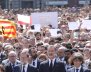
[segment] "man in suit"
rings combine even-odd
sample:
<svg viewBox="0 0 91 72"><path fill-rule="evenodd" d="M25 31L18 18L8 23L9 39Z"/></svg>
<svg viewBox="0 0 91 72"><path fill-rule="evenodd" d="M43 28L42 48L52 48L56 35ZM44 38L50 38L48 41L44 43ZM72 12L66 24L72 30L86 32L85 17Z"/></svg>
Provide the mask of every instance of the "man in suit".
<svg viewBox="0 0 91 72"><path fill-rule="evenodd" d="M20 61L16 60L16 53L14 51L10 51L8 55L8 59L4 61L3 62L7 63L4 65L5 67L6 72L15 72L16 67L19 63L20 65Z"/></svg>
<svg viewBox="0 0 91 72"><path fill-rule="evenodd" d="M65 58L65 52L66 48L62 46L63 47L58 48L57 53L57 60L59 60L64 63L66 63Z"/></svg>
<svg viewBox="0 0 91 72"><path fill-rule="evenodd" d="M35 47L31 47L31 49L29 49L29 55L31 56L31 60L30 64L37 68L38 69L39 69L40 63L40 62L37 57L37 51Z"/></svg>
<svg viewBox="0 0 91 72"><path fill-rule="evenodd" d="M28 49L23 49L21 53L20 54L20 58L21 64L17 66L17 71L20 72L37 72L37 69L28 63L29 58L29 54Z"/></svg>
<svg viewBox="0 0 91 72"><path fill-rule="evenodd" d="M73 66L73 68L68 69L67 72L89 72L91 71L86 68L84 68L83 64L82 66L83 62L83 57L81 53L77 52L75 53L74 53L72 57L74 57L70 59Z"/></svg>
<svg viewBox="0 0 91 72"><path fill-rule="evenodd" d="M56 58L56 53L55 49L53 45L50 45L47 52L49 59L46 61L41 63L39 68L39 72L66 72L65 69L64 63L61 62L57 60L56 60L55 56Z"/></svg>

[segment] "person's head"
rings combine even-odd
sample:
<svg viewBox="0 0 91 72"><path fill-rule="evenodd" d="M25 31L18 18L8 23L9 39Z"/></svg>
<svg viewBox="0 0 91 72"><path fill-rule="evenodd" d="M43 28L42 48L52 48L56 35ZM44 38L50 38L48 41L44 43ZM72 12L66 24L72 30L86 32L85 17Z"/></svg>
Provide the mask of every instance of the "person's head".
<svg viewBox="0 0 91 72"><path fill-rule="evenodd" d="M56 53L55 49L53 45L51 45L48 47L47 54L49 58L50 59L54 59L56 55Z"/></svg>
<svg viewBox="0 0 91 72"><path fill-rule="evenodd" d="M69 49L66 49L65 52L65 57L67 60L71 57L72 53L73 52Z"/></svg>
<svg viewBox="0 0 91 72"><path fill-rule="evenodd" d="M15 63L16 59L17 55L16 57L16 52L12 51L10 51L8 55L9 60L11 63Z"/></svg>
<svg viewBox="0 0 91 72"><path fill-rule="evenodd" d="M46 37L43 39L44 43L49 43L50 39L49 37Z"/></svg>
<svg viewBox="0 0 91 72"><path fill-rule="evenodd" d="M41 42L40 42L36 44L38 52L39 51L41 50L41 46L44 44Z"/></svg>
<svg viewBox="0 0 91 72"><path fill-rule="evenodd" d="M83 52L84 58L85 59L89 59L90 57L90 49L88 48L84 48Z"/></svg>
<svg viewBox="0 0 91 72"><path fill-rule="evenodd" d="M28 39L24 37L22 40L22 42L24 45L28 44Z"/></svg>
<svg viewBox="0 0 91 72"><path fill-rule="evenodd" d="M71 59L71 64L73 65L77 68L78 68L82 65L84 61L83 56L81 53L77 52L75 53L74 53Z"/></svg>
<svg viewBox="0 0 91 72"><path fill-rule="evenodd" d="M35 34L36 40L41 40L41 33L40 32L36 32Z"/></svg>
<svg viewBox="0 0 91 72"><path fill-rule="evenodd" d="M61 43L56 43L55 42L54 47L56 50L56 52L61 45L59 44Z"/></svg>
<svg viewBox="0 0 91 72"><path fill-rule="evenodd" d="M55 39L52 37L51 36L49 43L50 45L54 45L55 43Z"/></svg>
<svg viewBox="0 0 91 72"><path fill-rule="evenodd" d="M64 57L66 48L62 46L63 47L58 48L57 53L58 57Z"/></svg>
<svg viewBox="0 0 91 72"><path fill-rule="evenodd" d="M35 43L35 37L30 37L32 38L28 39L29 45L34 46L35 46L36 41Z"/></svg>
<svg viewBox="0 0 91 72"><path fill-rule="evenodd" d="M47 51L48 47L46 45L42 45L41 48L41 52L45 54L47 53Z"/></svg>
<svg viewBox="0 0 91 72"><path fill-rule="evenodd" d="M22 46L18 43L15 43L14 46L14 48L17 53L21 51L22 50Z"/></svg>
<svg viewBox="0 0 91 72"><path fill-rule="evenodd" d="M5 70L4 66L0 64L0 72L5 72Z"/></svg>
<svg viewBox="0 0 91 72"><path fill-rule="evenodd" d="M71 49L72 49L72 47L71 43L66 43L66 48Z"/></svg>
<svg viewBox="0 0 91 72"><path fill-rule="evenodd" d="M32 59L36 59L37 57L37 51L36 47L31 47L31 53Z"/></svg>
<svg viewBox="0 0 91 72"><path fill-rule="evenodd" d="M27 49L23 49L20 54L20 60L22 64L24 64L28 63L29 57L29 50Z"/></svg>
<svg viewBox="0 0 91 72"><path fill-rule="evenodd" d="M42 62L48 59L46 54L40 54L38 57L39 61Z"/></svg>
<svg viewBox="0 0 91 72"><path fill-rule="evenodd" d="M7 53L9 53L9 52L14 50L14 47L11 45L6 45L4 48Z"/></svg>
<svg viewBox="0 0 91 72"><path fill-rule="evenodd" d="M34 36L34 31L33 33L30 29L28 32L27 30L27 37L30 38Z"/></svg>

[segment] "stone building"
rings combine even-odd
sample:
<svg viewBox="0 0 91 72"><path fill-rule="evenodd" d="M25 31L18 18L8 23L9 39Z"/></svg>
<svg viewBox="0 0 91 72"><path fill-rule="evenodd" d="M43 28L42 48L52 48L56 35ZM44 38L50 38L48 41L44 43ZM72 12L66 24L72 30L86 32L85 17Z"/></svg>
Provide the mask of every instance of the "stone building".
<svg viewBox="0 0 91 72"><path fill-rule="evenodd" d="M56 6L60 7L61 6L66 6L64 5L72 7L75 6L85 5L89 5L91 2L91 0L0 0L1 2L0 3L2 7L2 8L6 8L11 9L11 8L15 9L20 8L45 8L47 6Z"/></svg>

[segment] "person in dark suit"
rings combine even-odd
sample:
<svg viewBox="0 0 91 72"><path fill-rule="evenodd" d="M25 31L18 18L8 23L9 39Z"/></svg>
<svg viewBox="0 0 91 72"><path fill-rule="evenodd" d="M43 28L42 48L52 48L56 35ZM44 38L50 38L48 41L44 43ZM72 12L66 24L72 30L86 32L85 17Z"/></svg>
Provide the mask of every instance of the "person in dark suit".
<svg viewBox="0 0 91 72"><path fill-rule="evenodd" d="M63 63L60 61L56 60L55 55L56 57L56 52L54 46L50 45L47 52L49 60L48 58L48 60L41 63L39 68L39 72L66 72L65 68L64 63Z"/></svg>
<svg viewBox="0 0 91 72"><path fill-rule="evenodd" d="M8 72L15 72L16 67L19 63L20 65L20 61L16 60L16 53L14 51L10 51L8 55L8 58L5 62L7 63L3 66L5 67L5 71Z"/></svg>
<svg viewBox="0 0 91 72"><path fill-rule="evenodd" d="M36 70L38 69L34 67L28 63L29 57L30 56L28 50L29 49L23 49L21 53L20 54L20 58L21 64L16 67L16 70L19 72L39 72Z"/></svg>
<svg viewBox="0 0 91 72"><path fill-rule="evenodd" d="M31 60L30 64L37 68L38 69L39 69L40 63L40 62L37 57L37 51L35 47L31 47L31 49L29 49L29 55L31 56Z"/></svg>
<svg viewBox="0 0 91 72"><path fill-rule="evenodd" d="M71 60L71 64L74 66L66 71L68 72L90 72L90 70L89 70L82 65L83 63L83 57L81 53L77 52L76 53L75 52L70 60Z"/></svg>

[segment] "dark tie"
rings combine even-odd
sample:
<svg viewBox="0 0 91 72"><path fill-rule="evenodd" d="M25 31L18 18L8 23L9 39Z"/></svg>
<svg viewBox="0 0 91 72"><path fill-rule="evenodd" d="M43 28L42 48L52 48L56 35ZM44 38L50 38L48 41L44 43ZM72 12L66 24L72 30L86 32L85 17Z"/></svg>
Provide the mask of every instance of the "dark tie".
<svg viewBox="0 0 91 72"><path fill-rule="evenodd" d="M25 65L23 65L23 72L25 72Z"/></svg>
<svg viewBox="0 0 91 72"><path fill-rule="evenodd" d="M35 62L33 60L33 66L35 66Z"/></svg>
<svg viewBox="0 0 91 72"><path fill-rule="evenodd" d="M76 72L80 71L78 70L80 69L76 69Z"/></svg>
<svg viewBox="0 0 91 72"><path fill-rule="evenodd" d="M16 65L12 64L12 71L14 72L14 66Z"/></svg>
<svg viewBox="0 0 91 72"><path fill-rule="evenodd" d="M53 64L52 63L52 59L49 67L49 71L52 72Z"/></svg>

